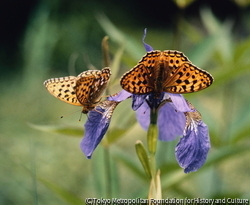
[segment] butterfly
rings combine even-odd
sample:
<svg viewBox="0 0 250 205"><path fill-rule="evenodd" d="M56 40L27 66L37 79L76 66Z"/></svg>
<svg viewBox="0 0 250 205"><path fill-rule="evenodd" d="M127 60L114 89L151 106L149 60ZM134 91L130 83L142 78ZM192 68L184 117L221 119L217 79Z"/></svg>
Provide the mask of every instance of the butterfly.
<svg viewBox="0 0 250 205"><path fill-rule="evenodd" d="M78 106L83 106L82 113L87 114L90 110L94 109L98 102L100 102L101 97L100 96L106 87L111 75L111 70L107 66L101 70L91 70L85 71L81 73L77 76L69 76L57 78L52 78L45 81L44 84L47 89L52 95L61 100L67 103Z"/></svg>
<svg viewBox="0 0 250 205"><path fill-rule="evenodd" d="M206 88L211 85L213 81L213 77L208 72L197 67L181 52L172 50L168 50L162 51L155 50L150 52L146 53L134 68L127 72L121 77L120 82L121 87L125 90L133 94L139 94L158 93L162 92L177 93L181 94L184 93L189 93L199 91Z"/></svg>

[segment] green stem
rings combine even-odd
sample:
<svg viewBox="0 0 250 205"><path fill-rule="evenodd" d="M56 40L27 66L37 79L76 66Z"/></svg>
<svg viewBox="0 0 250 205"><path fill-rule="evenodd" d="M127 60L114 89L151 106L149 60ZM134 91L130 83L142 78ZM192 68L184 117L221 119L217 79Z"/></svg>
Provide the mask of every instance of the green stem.
<svg viewBox="0 0 250 205"><path fill-rule="evenodd" d="M32 136L29 140L30 147L31 167L32 182L33 194L33 204L36 205L38 204L38 198L37 183L36 162L35 157L36 159L36 154L34 144L34 140Z"/></svg>
<svg viewBox="0 0 250 205"><path fill-rule="evenodd" d="M108 198L112 198L112 184L113 186L112 179L112 175L111 171L112 171L111 165L111 161L109 147L109 143L107 140L107 144L104 147L104 155L106 179L106 197ZM109 67L110 65L109 50L109 46L108 41L109 37L107 36L105 36L102 41L102 46L103 62L105 67ZM109 87L107 87L106 90L107 93L109 93ZM108 132L106 137L108 138Z"/></svg>
<svg viewBox="0 0 250 205"><path fill-rule="evenodd" d="M154 156L156 152L157 142L158 135L157 120L157 113L155 109L151 109L150 118L150 124L148 130L147 136L148 148L150 155L152 155Z"/></svg>
<svg viewBox="0 0 250 205"><path fill-rule="evenodd" d="M160 176L159 178L160 172L158 171L157 173L156 163L155 152L156 154L158 136L157 117L158 117L156 109L151 109L150 116L150 124L148 129L147 138L148 147L149 155L149 159L151 171L151 182L148 197L151 198L161 198L161 193Z"/></svg>
<svg viewBox="0 0 250 205"><path fill-rule="evenodd" d="M112 182L111 165L110 154L109 150L109 146L105 146L104 151L104 156L105 166L106 182L106 198L112 198Z"/></svg>
<svg viewBox="0 0 250 205"><path fill-rule="evenodd" d="M162 198L161 189L160 174L160 170L157 171L156 164L156 160L155 156L157 145L158 134L157 119L157 110L155 109L151 109L150 116L150 124L148 130L147 137L148 153L145 149L141 141L137 141L135 146L136 148L137 155L146 173L150 178L150 185L149 189L148 198L160 199Z"/></svg>
<svg viewBox="0 0 250 205"><path fill-rule="evenodd" d="M102 41L102 49L103 57L104 65L105 67L109 67L110 65L109 50L108 39L110 38L107 36L105 36Z"/></svg>

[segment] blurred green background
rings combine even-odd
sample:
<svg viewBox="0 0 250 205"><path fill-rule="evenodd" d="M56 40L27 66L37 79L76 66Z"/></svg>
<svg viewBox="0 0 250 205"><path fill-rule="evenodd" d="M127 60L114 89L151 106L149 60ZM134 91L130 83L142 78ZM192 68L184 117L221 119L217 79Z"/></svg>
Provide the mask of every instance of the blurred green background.
<svg viewBox="0 0 250 205"><path fill-rule="evenodd" d="M250 101L249 88L250 66L250 0L197 1L185 0L151 2L143 1L107 1L65 0L57 1L41 0L20 2L3 0L0 4L0 22L2 26L0 34L1 103L0 110L1 121L0 126L0 204L84 204L85 197L147 198L149 183L135 153L134 142L139 139L145 142L146 133L136 122L130 99L121 103L114 113L108 135L94 153L92 160L87 160L79 148L79 143L83 134L83 125L88 116L83 116L81 122L78 122L81 108L74 107L60 101L50 95L43 86L43 81L50 78L77 74L90 68L100 69L104 66L101 45L102 38L108 34L111 57L111 67L113 74L108 93L113 94L120 90L119 77L134 66L145 53L141 40L144 28L148 28L146 42L155 49L164 50L176 49L184 52L195 65L210 72L215 78L214 84L209 88L201 92L184 95L201 113L204 121L209 127L212 147L205 165L196 172L185 175L175 160L174 149L178 139L172 142L158 142L157 164L161 171L163 198L197 198L250 198L250 125Z"/></svg>

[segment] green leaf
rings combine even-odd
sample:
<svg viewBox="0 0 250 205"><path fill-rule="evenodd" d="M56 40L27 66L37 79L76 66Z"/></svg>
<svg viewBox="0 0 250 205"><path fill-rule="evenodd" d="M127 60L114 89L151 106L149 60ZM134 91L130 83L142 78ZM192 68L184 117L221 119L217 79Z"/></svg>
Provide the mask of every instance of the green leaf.
<svg viewBox="0 0 250 205"><path fill-rule="evenodd" d="M238 64L239 62L244 63L244 64L249 63L250 59L248 57L250 53L250 38L247 39L243 41L238 44L236 44L236 46L234 50L234 57L233 61L237 63Z"/></svg>
<svg viewBox="0 0 250 205"><path fill-rule="evenodd" d="M148 198L151 199L151 198L156 199L162 199L161 183L160 176L160 170L158 170L156 174L151 180L149 191Z"/></svg>
<svg viewBox="0 0 250 205"><path fill-rule="evenodd" d="M43 178L38 178L38 180L42 183L48 188L52 191L60 198L64 200L68 203L74 205L80 205L84 204L84 201L73 193L67 190L52 182Z"/></svg>
<svg viewBox="0 0 250 205"><path fill-rule="evenodd" d="M109 37L107 36L105 36L102 41L102 50L103 56L104 66L106 67L110 67L110 63L109 52L109 48L108 41Z"/></svg>
<svg viewBox="0 0 250 205"><path fill-rule="evenodd" d="M83 137L84 132L82 128L72 126L64 125L38 125L30 123L28 123L29 126L35 129L46 132L57 134L64 135L72 137Z"/></svg>
<svg viewBox="0 0 250 205"><path fill-rule="evenodd" d="M216 41L216 35L211 35L206 38L202 40L195 46L193 48L188 54L188 58L197 66L202 68L207 65L207 64L211 59L211 58L214 53Z"/></svg>
<svg viewBox="0 0 250 205"><path fill-rule="evenodd" d="M136 152L139 159L143 167L145 172L149 178L152 178L151 168L150 165L149 158L145 149L141 141L138 140L135 145L136 149Z"/></svg>
<svg viewBox="0 0 250 205"><path fill-rule="evenodd" d="M126 45L126 50L132 59L133 59L137 60L141 58L141 54L144 53L145 53L142 43L136 39L136 40L131 37L132 36L127 35L121 31L104 15L97 15L97 19L100 24L105 32L107 33L107 35L117 43L120 45ZM143 30L142 33L143 35Z"/></svg>
<svg viewBox="0 0 250 205"><path fill-rule="evenodd" d="M111 67L112 69L112 79L111 77L112 81L118 80L117 79L117 77L119 70L121 62L121 59L124 53L124 45L121 45L115 53L113 58Z"/></svg>
<svg viewBox="0 0 250 205"><path fill-rule="evenodd" d="M234 144L241 141L242 140L247 139L245 138L249 138L250 134L250 128L248 122L247 123L244 127L239 128L235 134L234 135L232 139L231 143Z"/></svg>
<svg viewBox="0 0 250 205"><path fill-rule="evenodd" d="M216 89L223 84L225 84L225 82L230 81L238 77L246 72L250 72L249 71L250 64L246 65L239 66L241 65L227 67L227 71L226 73L224 69L219 70L217 73L215 73L216 78L215 76L216 81L214 82L214 86L211 86L211 89ZM234 68L238 67L237 68L237 69Z"/></svg>
<svg viewBox="0 0 250 205"><path fill-rule="evenodd" d="M136 176L144 181L148 178L146 178L144 173L139 165L138 161L134 159L138 159L134 157L130 155L129 155L123 151L118 149L115 149L114 152L115 152L114 157L118 161L120 162L126 167Z"/></svg>
<svg viewBox="0 0 250 205"><path fill-rule="evenodd" d="M233 157L237 155L242 154L244 152L249 151L249 146L235 146L229 145L227 146L218 148L220 149L216 151L214 151L210 154L208 159L204 166L205 167L209 166L214 165L217 163L221 163L222 161L227 160L231 157Z"/></svg>
<svg viewBox="0 0 250 205"><path fill-rule="evenodd" d="M161 179L162 185L162 191L166 190L171 187L175 185L177 185L186 178L191 176L182 172L184 171L180 168L181 169L171 172L170 171L167 175L166 174L164 178L162 175L162 181Z"/></svg>
<svg viewBox="0 0 250 205"><path fill-rule="evenodd" d="M220 27L221 26L219 21L213 14L211 10L207 8L203 8L202 10L201 8L201 18L203 22L203 24L210 33L216 33Z"/></svg>
<svg viewBox="0 0 250 205"><path fill-rule="evenodd" d="M249 151L249 146L227 146L223 147L220 147L220 149L209 154L209 158L208 159L205 163L198 171L199 172L206 171L208 167L216 166L216 164L221 163L226 160L229 160L230 157L234 157L243 153L247 151ZM195 174L190 174L192 173L186 174L182 172L184 171L180 168L178 169L173 169L173 171L169 171L163 175L162 173L162 187L163 191L168 189L172 187L173 186L178 186L178 184L182 181L183 184L183 181L196 176ZM161 166L167 166L168 168L168 164L166 164Z"/></svg>
<svg viewBox="0 0 250 205"><path fill-rule="evenodd" d="M108 144L111 144L115 142L124 134L128 131L130 130L128 129L124 129L115 128L111 129L108 133L108 134L106 138L108 140Z"/></svg>
<svg viewBox="0 0 250 205"><path fill-rule="evenodd" d="M179 8L183 9L189 6L194 0L174 0L174 1Z"/></svg>

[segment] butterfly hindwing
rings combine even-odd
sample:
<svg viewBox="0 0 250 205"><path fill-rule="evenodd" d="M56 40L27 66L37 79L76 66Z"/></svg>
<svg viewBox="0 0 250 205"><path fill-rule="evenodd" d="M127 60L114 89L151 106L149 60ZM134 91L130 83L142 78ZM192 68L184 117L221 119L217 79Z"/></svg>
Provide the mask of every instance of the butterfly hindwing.
<svg viewBox="0 0 250 205"><path fill-rule="evenodd" d="M136 94L145 94L153 91L153 83L151 79L152 73L152 68L148 66L147 68L143 63L140 63L131 70L124 74L122 78L121 79L121 85L123 89L131 93Z"/></svg>

